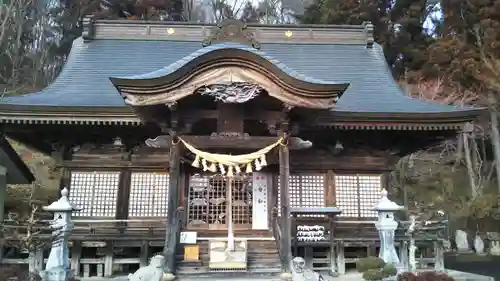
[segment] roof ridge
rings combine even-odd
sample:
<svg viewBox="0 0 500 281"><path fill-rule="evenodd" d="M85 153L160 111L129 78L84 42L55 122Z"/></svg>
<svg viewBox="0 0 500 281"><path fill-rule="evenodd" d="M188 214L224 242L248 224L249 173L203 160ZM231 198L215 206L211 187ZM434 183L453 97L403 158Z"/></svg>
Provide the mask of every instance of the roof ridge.
<svg viewBox="0 0 500 281"><path fill-rule="evenodd" d="M279 25L248 24L234 20L228 20L216 25L212 24L181 22L149 21L123 20L97 20L90 15L83 20L83 38L87 41L102 39L125 39L130 40L137 39L175 41L195 41L202 42L214 34L226 28L232 28L239 32L251 34L252 38L261 43L302 44L348 44L365 45L370 48L373 43L373 25L368 22L358 25L293 25L289 24Z"/></svg>

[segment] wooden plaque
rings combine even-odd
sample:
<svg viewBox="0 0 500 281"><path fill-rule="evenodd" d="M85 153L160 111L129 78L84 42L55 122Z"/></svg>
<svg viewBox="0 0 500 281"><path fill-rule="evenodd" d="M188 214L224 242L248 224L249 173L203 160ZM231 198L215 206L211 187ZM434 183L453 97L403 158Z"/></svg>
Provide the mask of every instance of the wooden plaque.
<svg viewBox="0 0 500 281"><path fill-rule="evenodd" d="M185 245L184 248L184 260L187 261L199 261L199 245Z"/></svg>

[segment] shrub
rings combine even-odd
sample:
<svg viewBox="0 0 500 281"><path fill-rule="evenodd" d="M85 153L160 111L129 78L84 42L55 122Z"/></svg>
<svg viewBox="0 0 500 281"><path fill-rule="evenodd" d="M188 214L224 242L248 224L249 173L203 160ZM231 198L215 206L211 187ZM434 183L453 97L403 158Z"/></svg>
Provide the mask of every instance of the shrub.
<svg viewBox="0 0 500 281"><path fill-rule="evenodd" d="M386 264L382 269L384 276L388 277L397 275L397 269L394 265L390 264Z"/></svg>
<svg viewBox="0 0 500 281"><path fill-rule="evenodd" d="M29 273L27 269L19 265L0 265L0 281L40 281L42 280L41 276L37 273ZM71 278L70 281L79 281L79 280L75 278Z"/></svg>
<svg viewBox="0 0 500 281"><path fill-rule="evenodd" d="M424 271L426 272L415 273L409 272L405 272L398 275L397 280L398 281L454 281L454 278L443 272L429 271Z"/></svg>
<svg viewBox="0 0 500 281"><path fill-rule="evenodd" d="M10 266L6 265L2 266L0 266L0 281L41 281L41 278L38 274L30 273L26 269L21 266L17 265Z"/></svg>
<svg viewBox="0 0 500 281"><path fill-rule="evenodd" d="M397 276L397 281L416 281L417 277L417 275L415 273L411 272L403 272Z"/></svg>
<svg viewBox="0 0 500 281"><path fill-rule="evenodd" d="M377 257L367 257L359 260L356 264L357 270L362 273L363 279L370 281L377 281L382 280L389 277L397 275L397 270L395 266L391 264L387 264L381 259Z"/></svg>
<svg viewBox="0 0 500 281"><path fill-rule="evenodd" d="M371 269L380 269L384 267L385 266L385 262L381 259L377 257L365 257L367 258L362 258L357 261L356 263L356 267L358 271L358 272L363 273Z"/></svg>

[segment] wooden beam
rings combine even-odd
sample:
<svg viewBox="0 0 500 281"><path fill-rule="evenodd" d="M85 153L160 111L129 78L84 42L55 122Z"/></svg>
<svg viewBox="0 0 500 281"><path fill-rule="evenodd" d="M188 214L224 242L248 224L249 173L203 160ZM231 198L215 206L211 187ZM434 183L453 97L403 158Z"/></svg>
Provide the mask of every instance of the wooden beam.
<svg viewBox="0 0 500 281"><path fill-rule="evenodd" d="M253 109L251 111L247 110L242 111L244 120L275 120L279 122L283 121L283 117L282 112L278 111ZM182 120L190 122L199 120L204 119L219 119L219 114L217 110L209 110L197 109L195 110L191 109L182 110Z"/></svg>
<svg viewBox="0 0 500 281"><path fill-rule="evenodd" d="M213 136L197 136L187 135L181 137L186 141L198 149L247 149L256 150L261 149L272 144L278 140L278 137L255 136L239 136L235 137ZM148 139L144 142L150 147L161 148L171 147L173 138L169 135L161 135L153 139ZM288 137L288 149L292 150L296 150L308 148L312 146L312 143L303 140L297 137Z"/></svg>
<svg viewBox="0 0 500 281"><path fill-rule="evenodd" d="M180 143L172 143L170 156L169 181L168 202L169 202L167 214L167 223L168 227L166 232L164 252L165 262L164 271L166 273L175 274L175 268L176 251L180 228L180 221L178 209L179 205L180 171Z"/></svg>

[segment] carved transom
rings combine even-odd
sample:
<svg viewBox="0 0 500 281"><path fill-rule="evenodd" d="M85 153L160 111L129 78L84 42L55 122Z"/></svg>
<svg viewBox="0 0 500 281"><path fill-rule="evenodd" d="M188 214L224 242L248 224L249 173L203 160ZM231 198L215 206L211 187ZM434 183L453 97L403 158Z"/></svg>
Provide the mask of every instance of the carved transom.
<svg viewBox="0 0 500 281"><path fill-rule="evenodd" d="M216 101L220 101L224 103L244 103L258 96L265 89L256 84L245 82L231 82L233 83L215 84L204 86L196 90L196 93L213 97Z"/></svg>

